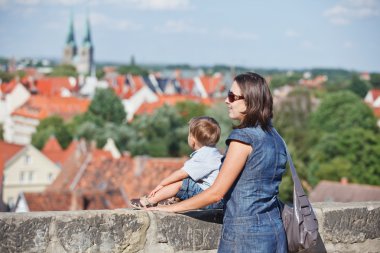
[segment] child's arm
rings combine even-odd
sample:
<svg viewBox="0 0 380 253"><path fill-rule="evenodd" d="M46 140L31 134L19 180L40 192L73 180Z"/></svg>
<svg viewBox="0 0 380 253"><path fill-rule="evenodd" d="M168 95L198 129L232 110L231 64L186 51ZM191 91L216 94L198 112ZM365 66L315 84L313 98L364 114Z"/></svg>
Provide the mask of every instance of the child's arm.
<svg viewBox="0 0 380 253"><path fill-rule="evenodd" d="M179 181L184 179L188 177L189 175L186 171L181 168L181 169L178 170L174 172L170 175L161 181L157 187L147 196L150 197L154 196L156 192L163 188L165 186Z"/></svg>

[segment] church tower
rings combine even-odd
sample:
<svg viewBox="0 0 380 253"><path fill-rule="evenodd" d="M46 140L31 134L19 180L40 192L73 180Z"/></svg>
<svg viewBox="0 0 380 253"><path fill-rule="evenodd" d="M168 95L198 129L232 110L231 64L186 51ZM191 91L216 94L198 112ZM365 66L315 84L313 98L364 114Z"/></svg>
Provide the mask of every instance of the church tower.
<svg viewBox="0 0 380 253"><path fill-rule="evenodd" d="M85 26L85 35L80 49L79 56L79 62L77 66L77 72L81 74L86 75L90 74L90 73L94 66L94 56L93 58L94 51L94 47L91 39L91 35L89 18L87 17L86 23Z"/></svg>
<svg viewBox="0 0 380 253"><path fill-rule="evenodd" d="M74 59L77 53L77 47L75 42L74 29L73 19L73 15L71 14L70 22L69 26L69 30L66 41L65 48L64 46L63 64L74 64Z"/></svg>

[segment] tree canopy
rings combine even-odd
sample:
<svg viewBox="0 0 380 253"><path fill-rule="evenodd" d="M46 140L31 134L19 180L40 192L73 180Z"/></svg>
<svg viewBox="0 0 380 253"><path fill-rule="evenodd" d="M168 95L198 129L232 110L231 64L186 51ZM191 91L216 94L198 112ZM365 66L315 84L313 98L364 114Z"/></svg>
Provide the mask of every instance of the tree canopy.
<svg viewBox="0 0 380 253"><path fill-rule="evenodd" d="M78 75L77 71L76 70L75 66L67 64L62 64L64 65L59 65L53 68L52 72L48 75L51 76L57 76L59 77L64 76L68 76L77 77Z"/></svg>
<svg viewBox="0 0 380 253"><path fill-rule="evenodd" d="M341 91L333 93L327 94L316 111L311 115L310 124L315 130L327 132L331 132L342 131L349 128L353 128L357 127L372 130L377 130L376 120L370 108L356 95L349 91Z"/></svg>
<svg viewBox="0 0 380 253"><path fill-rule="evenodd" d="M55 136L63 149L64 149L69 145L73 138L71 134L66 125L61 117L55 115L49 117L42 120L41 121L32 137L32 144L39 149L42 149L48 139L51 135Z"/></svg>
<svg viewBox="0 0 380 253"><path fill-rule="evenodd" d="M126 113L123 104L119 98L112 89L108 88L109 89L101 89L97 88L94 97L89 107L87 114L90 114L87 116L91 118L97 123L112 122L116 124L120 124L126 121Z"/></svg>

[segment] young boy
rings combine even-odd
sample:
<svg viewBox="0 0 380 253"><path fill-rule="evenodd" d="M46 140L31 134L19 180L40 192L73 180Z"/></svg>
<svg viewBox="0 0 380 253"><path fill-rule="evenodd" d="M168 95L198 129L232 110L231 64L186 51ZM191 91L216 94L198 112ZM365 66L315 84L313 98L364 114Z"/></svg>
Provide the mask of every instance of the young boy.
<svg viewBox="0 0 380 253"><path fill-rule="evenodd" d="M210 117L204 116L192 118L189 122L188 144L194 151L190 156L189 160L185 162L183 167L162 180L159 184L148 196L144 196L138 199L131 199L130 205L138 209L157 206L157 204L168 205L176 201L171 201L174 197L184 200L196 195L210 187L213 183L218 174L222 156L215 146L219 140L221 131L220 127L216 120ZM221 201L204 208L206 209L223 208L223 203Z"/></svg>

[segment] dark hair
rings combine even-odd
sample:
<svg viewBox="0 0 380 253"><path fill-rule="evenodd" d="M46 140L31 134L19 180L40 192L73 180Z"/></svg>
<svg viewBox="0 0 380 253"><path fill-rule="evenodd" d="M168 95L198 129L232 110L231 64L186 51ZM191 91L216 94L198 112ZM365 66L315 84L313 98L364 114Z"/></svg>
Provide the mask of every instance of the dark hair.
<svg viewBox="0 0 380 253"><path fill-rule="evenodd" d="M271 121L273 114L273 99L268 85L266 81L263 77L258 74L251 72L246 72L235 77L234 80L238 85L244 98L245 104L247 108L245 112L243 112L244 118L241 123L237 126L234 127L236 128L255 127L259 125L263 130L267 131L270 129Z"/></svg>
<svg viewBox="0 0 380 253"><path fill-rule="evenodd" d="M219 140L221 132L221 131L220 127L218 123L214 118L206 116L199 116L201 117L196 117L192 118L189 122L189 131L191 135L195 138L198 143L204 146L215 146Z"/></svg>

